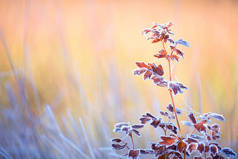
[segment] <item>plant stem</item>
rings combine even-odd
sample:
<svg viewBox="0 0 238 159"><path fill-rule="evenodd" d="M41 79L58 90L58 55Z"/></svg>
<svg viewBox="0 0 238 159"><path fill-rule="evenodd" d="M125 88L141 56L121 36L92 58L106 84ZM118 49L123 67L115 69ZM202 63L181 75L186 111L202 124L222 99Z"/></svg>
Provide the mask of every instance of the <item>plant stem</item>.
<svg viewBox="0 0 238 159"><path fill-rule="evenodd" d="M184 149L184 159L186 159L186 149Z"/></svg>
<svg viewBox="0 0 238 159"><path fill-rule="evenodd" d="M194 135L192 134L197 130L194 128L190 135L190 136Z"/></svg>
<svg viewBox="0 0 238 159"><path fill-rule="evenodd" d="M170 59L168 59L169 71L169 80L172 81L172 76L171 73L172 75L171 70L171 64Z"/></svg>
<svg viewBox="0 0 238 159"><path fill-rule="evenodd" d="M174 111L177 124L178 128L179 128L180 136L182 136L180 125L178 119L176 111L175 107L176 109L174 102L172 91L173 90L169 90L169 93L171 98L172 104Z"/></svg>
<svg viewBox="0 0 238 159"><path fill-rule="evenodd" d="M129 135L130 136L133 149L134 151L134 142L133 137L131 132Z"/></svg>
<svg viewBox="0 0 238 159"><path fill-rule="evenodd" d="M172 104L174 111L175 116L177 124L177 125L179 129L180 136L182 136L181 130L177 115L176 110L175 103L174 105L174 100L172 92L173 91L169 89L169 93L171 98ZM172 81L171 65L171 62L169 58L167 58L169 67L169 80ZM167 53L164 42L163 40L162 45L165 52L166 50L166 54Z"/></svg>

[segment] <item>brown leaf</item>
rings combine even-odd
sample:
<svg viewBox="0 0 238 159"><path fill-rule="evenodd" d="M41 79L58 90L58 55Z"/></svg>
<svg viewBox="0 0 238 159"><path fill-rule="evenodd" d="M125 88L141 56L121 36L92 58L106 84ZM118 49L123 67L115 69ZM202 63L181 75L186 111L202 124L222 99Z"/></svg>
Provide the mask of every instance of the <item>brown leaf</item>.
<svg viewBox="0 0 238 159"><path fill-rule="evenodd" d="M161 136L161 139L164 140L160 142L160 144L167 145L171 145L175 143L176 142L176 138L164 136Z"/></svg>
<svg viewBox="0 0 238 159"><path fill-rule="evenodd" d="M205 147L204 143L199 143L197 149L201 154L205 151Z"/></svg>
<svg viewBox="0 0 238 159"><path fill-rule="evenodd" d="M140 152L140 154L145 154L143 155L150 154L154 154L154 151L152 150L147 150L141 149Z"/></svg>
<svg viewBox="0 0 238 159"><path fill-rule="evenodd" d="M146 73L146 69L138 69L134 71L134 75L140 75L144 73L145 71Z"/></svg>
<svg viewBox="0 0 238 159"><path fill-rule="evenodd" d="M166 150L166 146L165 145L155 144L153 143L151 146L152 150L154 150L156 158L158 155L160 155L164 154Z"/></svg>
<svg viewBox="0 0 238 159"><path fill-rule="evenodd" d="M187 150L190 154L191 152L196 150L198 145L197 143L192 143L188 145L188 146Z"/></svg>
<svg viewBox="0 0 238 159"><path fill-rule="evenodd" d="M160 41L160 39L157 39L157 38L153 40L152 43L155 43Z"/></svg>
<svg viewBox="0 0 238 159"><path fill-rule="evenodd" d="M162 65L158 65L158 66L157 68L154 64L152 68L152 69L154 72L155 73L161 76L163 76L164 73Z"/></svg>
<svg viewBox="0 0 238 159"><path fill-rule="evenodd" d="M123 149L127 146L126 142L124 145L116 144L112 144L112 146L114 149L119 150Z"/></svg>
<svg viewBox="0 0 238 159"><path fill-rule="evenodd" d="M179 140L178 146L178 150L181 152L186 148L187 144L181 140L180 142Z"/></svg>
<svg viewBox="0 0 238 159"><path fill-rule="evenodd" d="M163 78L155 76L153 76L152 79L155 84L159 83L163 81Z"/></svg>
<svg viewBox="0 0 238 159"><path fill-rule="evenodd" d="M180 50L176 48L173 50L179 55L182 57L184 56L184 53Z"/></svg>
<svg viewBox="0 0 238 159"><path fill-rule="evenodd" d="M165 43L166 43L169 37L169 35L167 33L163 38Z"/></svg>
<svg viewBox="0 0 238 159"><path fill-rule="evenodd" d="M159 125L161 121L160 119L156 119L152 121L151 125L155 128L157 128L158 124Z"/></svg>
<svg viewBox="0 0 238 159"><path fill-rule="evenodd" d="M151 71L147 71L144 75L144 80L146 80L146 79L151 77L152 75Z"/></svg>
<svg viewBox="0 0 238 159"><path fill-rule="evenodd" d="M207 144L205 147L205 152L209 152L209 146Z"/></svg>
<svg viewBox="0 0 238 159"><path fill-rule="evenodd" d="M136 62L136 65L140 68L145 68L150 69L150 67L146 64L143 62Z"/></svg>
<svg viewBox="0 0 238 159"><path fill-rule="evenodd" d="M187 87L185 87L182 83L174 82L169 82L169 89L173 91L175 95L179 92L179 93L183 93L182 89L187 89Z"/></svg>
<svg viewBox="0 0 238 159"><path fill-rule="evenodd" d="M182 57L183 57L184 53L180 50L175 47L175 46L172 45L170 46L171 50L172 50L178 55Z"/></svg>
<svg viewBox="0 0 238 159"><path fill-rule="evenodd" d="M159 51L159 54L153 55L158 58L162 58L166 57L167 53L166 51L162 49L162 50Z"/></svg>
<svg viewBox="0 0 238 159"><path fill-rule="evenodd" d="M209 146L211 152L214 156L217 152L218 154L218 149L216 145L213 144Z"/></svg>
<svg viewBox="0 0 238 159"><path fill-rule="evenodd" d="M121 139L117 138L113 139L112 138L112 142L118 142L118 143L122 141Z"/></svg>
<svg viewBox="0 0 238 159"><path fill-rule="evenodd" d="M204 126L205 122L204 120L200 122L194 125L194 126L199 132L203 132L201 131L206 132L206 127Z"/></svg>
<svg viewBox="0 0 238 159"><path fill-rule="evenodd" d="M185 139L185 142L189 143L187 144L194 143L198 143L198 140L194 139L195 138L187 137L189 138Z"/></svg>
<svg viewBox="0 0 238 159"><path fill-rule="evenodd" d="M166 107L170 112L174 113L174 110L172 104L170 104ZM181 110L178 108L176 108L176 112L178 116L179 115L182 114L182 110Z"/></svg>
<svg viewBox="0 0 238 159"><path fill-rule="evenodd" d="M143 33L147 34L147 33L151 32L151 29L145 29L144 28Z"/></svg>
<svg viewBox="0 0 238 159"><path fill-rule="evenodd" d="M145 118L143 117L138 120L140 120L142 124L145 124L152 119L148 118Z"/></svg>
<svg viewBox="0 0 238 159"><path fill-rule="evenodd" d="M201 156L194 156L194 158L192 159L205 159Z"/></svg>
<svg viewBox="0 0 238 159"><path fill-rule="evenodd" d="M158 65L158 68L154 63L150 64L152 63L147 64L150 66L152 71L153 71L153 73L158 75L161 76L164 74L164 73L162 65Z"/></svg>
<svg viewBox="0 0 238 159"><path fill-rule="evenodd" d="M140 132L135 129L131 130L138 136L141 136Z"/></svg>
<svg viewBox="0 0 238 159"><path fill-rule="evenodd" d="M177 145L170 145L172 146L168 146L167 149L176 151L177 149Z"/></svg>
<svg viewBox="0 0 238 159"><path fill-rule="evenodd" d="M152 118L152 119L156 119L154 116L149 113L146 113L146 116Z"/></svg>
<svg viewBox="0 0 238 159"><path fill-rule="evenodd" d="M156 69L158 74L161 76L164 74L163 68L161 64L159 65L158 65L157 69Z"/></svg>
<svg viewBox="0 0 238 159"><path fill-rule="evenodd" d="M171 27L173 24L172 22L168 22L166 25L166 27L167 29Z"/></svg>
<svg viewBox="0 0 238 159"><path fill-rule="evenodd" d="M175 151L173 151L169 152L169 155L172 154L174 155L173 159L183 159L183 158L179 152Z"/></svg>
<svg viewBox="0 0 238 159"><path fill-rule="evenodd" d="M175 59L178 63L179 60L179 57L176 55L170 55L170 59L173 60Z"/></svg>
<svg viewBox="0 0 238 159"><path fill-rule="evenodd" d="M144 125L140 125L136 124L131 126L133 127L131 128L135 129L139 129L144 127Z"/></svg>
<svg viewBox="0 0 238 159"><path fill-rule="evenodd" d="M175 134L177 134L177 127L172 123L168 123L166 126L166 128L170 130Z"/></svg>
<svg viewBox="0 0 238 159"><path fill-rule="evenodd" d="M188 116L192 123L195 124L197 123L196 119L193 113L191 111L191 114L190 112Z"/></svg>
<svg viewBox="0 0 238 159"><path fill-rule="evenodd" d="M160 159L166 159L166 155L164 154L162 155L161 155L157 158Z"/></svg>
<svg viewBox="0 0 238 159"><path fill-rule="evenodd" d="M169 113L168 115L168 112L160 111L160 114L164 116L168 117Z"/></svg>
<svg viewBox="0 0 238 159"><path fill-rule="evenodd" d="M137 159L139 155L139 150L131 150L130 149L129 154L128 156L134 159Z"/></svg>

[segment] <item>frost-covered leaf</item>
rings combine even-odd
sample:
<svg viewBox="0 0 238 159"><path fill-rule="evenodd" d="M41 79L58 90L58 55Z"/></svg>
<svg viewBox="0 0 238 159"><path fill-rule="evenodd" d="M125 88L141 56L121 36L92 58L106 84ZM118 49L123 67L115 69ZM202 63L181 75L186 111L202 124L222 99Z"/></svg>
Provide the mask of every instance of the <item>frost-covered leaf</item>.
<svg viewBox="0 0 238 159"><path fill-rule="evenodd" d="M144 154L145 155L150 154L154 154L154 151L153 150L149 150L141 149L140 152L140 154Z"/></svg>
<svg viewBox="0 0 238 159"><path fill-rule="evenodd" d="M133 71L134 73L134 75L140 75L147 71L146 69L137 69Z"/></svg>
<svg viewBox="0 0 238 159"><path fill-rule="evenodd" d="M167 52L163 49L161 50L160 50L158 54L154 55L155 57L160 58L165 58L167 54Z"/></svg>
<svg viewBox="0 0 238 159"><path fill-rule="evenodd" d="M168 88L174 92L174 96L175 95L178 93L183 93L182 89L186 89L188 88L181 83L175 82L170 81L168 84Z"/></svg>
<svg viewBox="0 0 238 159"><path fill-rule="evenodd" d="M194 123L194 127L200 132L206 132L206 128L204 124L205 124L206 121L203 120L199 122L195 124Z"/></svg>
<svg viewBox="0 0 238 159"><path fill-rule="evenodd" d="M154 73L160 75L158 76L163 76L164 73L162 65L155 66L157 65L154 64L149 64L153 72Z"/></svg>
<svg viewBox="0 0 238 159"><path fill-rule="evenodd" d="M139 120L141 121L141 124L145 124L152 119L144 117L143 118L142 116Z"/></svg>
<svg viewBox="0 0 238 159"><path fill-rule="evenodd" d="M182 39L180 39L176 41L176 44L185 45L183 46L189 47L190 45L188 42Z"/></svg>
<svg viewBox="0 0 238 159"><path fill-rule="evenodd" d="M159 156L160 155L165 154L166 148L166 146L164 145L157 144L153 143L151 146L152 150L154 150L155 154L155 156Z"/></svg>
<svg viewBox="0 0 238 159"><path fill-rule="evenodd" d="M191 111L188 115L188 117L193 124L196 124L197 122L195 117L193 113Z"/></svg>
<svg viewBox="0 0 238 159"><path fill-rule="evenodd" d="M210 118L216 119L221 121L225 121L225 119L223 115L215 113L211 113L207 116Z"/></svg>
<svg viewBox="0 0 238 159"><path fill-rule="evenodd" d="M194 156L193 159L205 159L201 156Z"/></svg>
<svg viewBox="0 0 238 159"><path fill-rule="evenodd" d="M179 61L179 57L178 56L173 54L174 55L170 55L170 59L172 60L176 60L178 62Z"/></svg>
<svg viewBox="0 0 238 159"><path fill-rule="evenodd" d="M146 64L143 62L136 62L136 65L140 68L145 68L150 69L150 67Z"/></svg>
<svg viewBox="0 0 238 159"><path fill-rule="evenodd" d="M116 150L120 150L126 148L127 144L126 142L124 145L116 144L112 144L112 147Z"/></svg>
<svg viewBox="0 0 238 159"><path fill-rule="evenodd" d="M160 111L160 114L167 117L169 116L168 112Z"/></svg>
<svg viewBox="0 0 238 159"><path fill-rule="evenodd" d="M173 52L174 52L178 55L182 57L184 57L184 53L180 50L175 47L176 46L170 45L171 50L173 50Z"/></svg>
<svg viewBox="0 0 238 159"><path fill-rule="evenodd" d="M157 38L153 40L152 43L156 43L162 40Z"/></svg>
<svg viewBox="0 0 238 159"><path fill-rule="evenodd" d="M131 131L134 132L137 136L141 136L140 132L138 130L134 129Z"/></svg>
<svg viewBox="0 0 238 159"><path fill-rule="evenodd" d="M194 143L198 143L198 140L194 138L190 137L189 136L186 140L185 138L185 142L189 144Z"/></svg>
<svg viewBox="0 0 238 159"><path fill-rule="evenodd" d="M151 125L155 128L157 128L161 121L161 119L154 119L151 123Z"/></svg>
<svg viewBox="0 0 238 159"><path fill-rule="evenodd" d="M113 139L112 138L112 142L118 142L118 143L122 141L121 139L117 138Z"/></svg>
<svg viewBox="0 0 238 159"><path fill-rule="evenodd" d="M166 159L166 155L164 154L162 155L161 155L157 158L160 159Z"/></svg>
<svg viewBox="0 0 238 159"><path fill-rule="evenodd" d="M216 145L214 144L212 144L209 146L211 154L214 155L218 153L218 149Z"/></svg>
<svg viewBox="0 0 238 159"><path fill-rule="evenodd" d="M170 122L171 123L167 123L166 126L166 128L173 132L175 134L177 134L177 128L174 124Z"/></svg>
<svg viewBox="0 0 238 159"><path fill-rule="evenodd" d="M167 81L165 81L163 77L156 76L152 76L151 78L155 84L162 87L166 87L167 85Z"/></svg>
<svg viewBox="0 0 238 159"><path fill-rule="evenodd" d="M139 129L144 127L144 125L139 124L141 125L137 124L134 124L136 125L132 125L132 128L135 129Z"/></svg>
<svg viewBox="0 0 238 159"><path fill-rule="evenodd" d="M174 44L175 43L173 39L169 38L167 40L172 44Z"/></svg>
<svg viewBox="0 0 238 159"><path fill-rule="evenodd" d="M181 140L181 142L180 140L177 147L180 152L181 152L186 148L187 144Z"/></svg>
<svg viewBox="0 0 238 159"><path fill-rule="evenodd" d="M140 150L130 150L128 156L129 158L136 159L138 158Z"/></svg>
<svg viewBox="0 0 238 159"><path fill-rule="evenodd" d="M208 150L210 150L208 145L205 145L205 151L206 153L210 151Z"/></svg>
<svg viewBox="0 0 238 159"><path fill-rule="evenodd" d="M127 130L125 129L129 129L130 123L122 122L118 123L114 125L114 130L112 131L117 132L121 132Z"/></svg>
<svg viewBox="0 0 238 159"><path fill-rule="evenodd" d="M237 157L236 151L235 153L231 148L227 147L224 148L220 150L222 151L220 151L224 157L234 158L238 158Z"/></svg>
<svg viewBox="0 0 238 159"><path fill-rule="evenodd" d="M171 157L169 158L176 159L183 159L183 158L180 152L176 151L171 151L167 154ZM164 158L166 159L169 157Z"/></svg>
<svg viewBox="0 0 238 159"><path fill-rule="evenodd" d="M146 116L152 118L152 119L156 119L152 114L148 113L146 113Z"/></svg>
<svg viewBox="0 0 238 159"><path fill-rule="evenodd" d="M205 151L205 147L204 143L199 143L197 149L201 154Z"/></svg>
<svg viewBox="0 0 238 159"><path fill-rule="evenodd" d="M167 107L167 108L170 112L174 113L174 110L172 104L169 104ZM177 115L181 115L182 114L182 110L178 108L175 108L176 110Z"/></svg>
<svg viewBox="0 0 238 159"><path fill-rule="evenodd" d="M192 143L190 144L189 144L187 148L187 152L191 153L190 154L194 151L198 149L197 148L198 144L196 143Z"/></svg>
<svg viewBox="0 0 238 159"><path fill-rule="evenodd" d="M146 71L146 73L144 75L144 80L145 80L151 77L152 76L152 72L150 71Z"/></svg>
<svg viewBox="0 0 238 159"><path fill-rule="evenodd" d="M159 143L163 145L171 145L175 143L177 141L176 138L172 137L165 136L161 136L162 141L160 142Z"/></svg>

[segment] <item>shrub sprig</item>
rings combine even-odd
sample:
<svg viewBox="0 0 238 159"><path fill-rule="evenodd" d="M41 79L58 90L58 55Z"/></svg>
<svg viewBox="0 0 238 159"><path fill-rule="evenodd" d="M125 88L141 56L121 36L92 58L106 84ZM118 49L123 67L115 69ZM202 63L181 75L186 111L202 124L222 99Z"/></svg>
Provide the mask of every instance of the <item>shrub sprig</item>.
<svg viewBox="0 0 238 159"><path fill-rule="evenodd" d="M156 86L167 88L172 102L167 107L167 111L160 111L161 117L156 117L150 113L146 113L139 118L140 124L131 125L130 123L117 123L115 126L114 132L121 133L123 137L113 139L112 147L117 151L123 150L123 156L127 156L129 158L138 159L142 156L149 156L147 158L151 158L151 154L154 158L161 159L165 159L169 158L174 159L184 159L188 158L201 159L214 159L237 158L237 154L230 148L221 146L218 142L221 138L220 125L211 121L213 119L221 121L225 121L224 116L216 113L206 113L196 117L193 112L187 113L188 121L179 122L178 115L182 114L182 110L176 107L174 97L179 93L184 93L182 92L188 88L181 82L173 81L173 77L171 69L171 65L176 62L179 62L181 58L184 58L184 52L180 50L177 46L182 45L189 48L189 43L182 39L174 40L174 34L171 29L174 24L170 22L165 24L160 24L154 23L153 26L142 31L147 40L152 40L152 43L162 43L161 48L154 57L160 60L165 59L168 63L169 80L164 77L164 70L162 64L139 62L135 62L138 68L134 71L134 75L142 75L144 80L151 79ZM144 124L149 124L156 129L162 129L164 134L160 135L160 140L156 143L152 143L149 149L135 149L133 134L141 137L140 129L144 128ZM183 134L180 125L180 123L192 128L192 132L189 134ZM124 139L127 135L131 139L129 140ZM172 122L174 118L176 121L176 125ZM166 118L169 120L164 120Z"/></svg>

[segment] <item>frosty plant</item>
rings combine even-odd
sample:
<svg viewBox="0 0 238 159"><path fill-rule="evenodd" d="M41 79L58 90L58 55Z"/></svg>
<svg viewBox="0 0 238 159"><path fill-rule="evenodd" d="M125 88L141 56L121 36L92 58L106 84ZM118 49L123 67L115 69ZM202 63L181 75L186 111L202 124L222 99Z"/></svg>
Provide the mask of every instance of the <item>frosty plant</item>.
<svg viewBox="0 0 238 159"><path fill-rule="evenodd" d="M179 122L178 115L182 114L182 110L176 107L174 100L174 97L179 93L188 88L182 82L173 81L173 76L171 68L171 65L184 57L184 53L178 48L179 44L189 48L189 43L182 39L174 40L174 35L171 30L172 24L171 22L166 24L155 24L150 28L143 30L143 33L147 40L152 40L152 43L160 44L161 49L153 56L159 60L166 60L168 63L168 79L165 79L162 65L160 64L140 62L135 62L138 68L134 71L134 75L142 75L144 80L148 79L152 80L155 85L166 88L168 89L168 93L171 99L171 104L168 104L167 111L160 111L160 117L156 117L149 113L142 115L140 119L140 124L135 124L131 125L130 123L123 122L115 124L114 132L120 133L121 137L112 140L112 146L121 156L137 159L142 158L175 159L184 159L188 158L201 159L213 159L236 158L237 154L230 148L221 146L217 141L221 139L220 132L220 126L212 121L214 120L225 121L224 116L216 113L207 113L195 116L193 112L188 113L187 116L189 121ZM154 127L162 130L163 134L161 134L158 142L152 143L149 148L138 148L134 143L134 135L141 136L140 130L148 123ZM191 128L191 133L187 134L183 134L180 125L182 123ZM176 124L172 123L175 119Z"/></svg>

